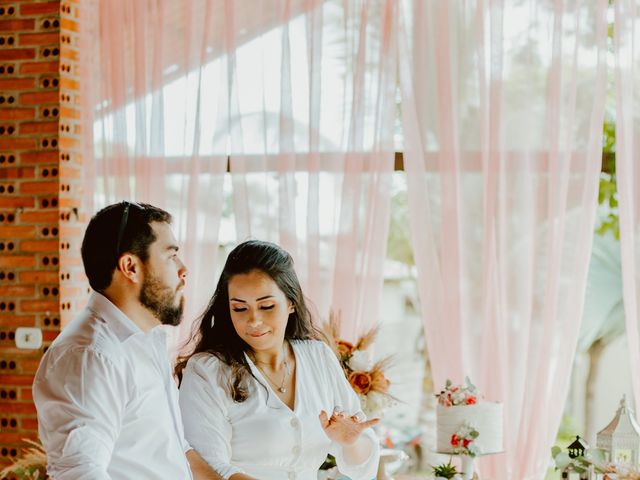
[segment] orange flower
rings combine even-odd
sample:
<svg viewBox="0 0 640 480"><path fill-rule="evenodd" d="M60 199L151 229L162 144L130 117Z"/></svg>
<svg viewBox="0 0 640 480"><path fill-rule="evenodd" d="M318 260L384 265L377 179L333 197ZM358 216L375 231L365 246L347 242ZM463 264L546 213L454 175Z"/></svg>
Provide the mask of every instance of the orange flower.
<svg viewBox="0 0 640 480"><path fill-rule="evenodd" d="M337 350L339 354L341 357L345 357L349 356L354 352L355 348L353 344L347 341L342 340L338 340L337 343Z"/></svg>
<svg viewBox="0 0 640 480"><path fill-rule="evenodd" d="M387 392L390 385L390 381L385 376L381 369L374 369L371 373L371 390L379 392Z"/></svg>
<svg viewBox="0 0 640 480"><path fill-rule="evenodd" d="M371 389L372 379L368 372L359 371L355 371L350 374L348 380L352 387L357 393L366 395Z"/></svg>

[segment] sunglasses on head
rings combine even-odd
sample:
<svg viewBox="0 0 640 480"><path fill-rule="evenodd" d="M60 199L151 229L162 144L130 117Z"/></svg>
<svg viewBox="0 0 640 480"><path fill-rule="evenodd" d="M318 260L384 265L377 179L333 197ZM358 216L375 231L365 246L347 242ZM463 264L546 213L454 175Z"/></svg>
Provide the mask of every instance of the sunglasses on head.
<svg viewBox="0 0 640 480"><path fill-rule="evenodd" d="M121 217L119 227L117 240L116 247L116 257L119 257L121 250L121 245L126 228L128 223L129 211L131 207L137 208L142 211L145 207L138 203L129 201L120 202L124 205Z"/></svg>

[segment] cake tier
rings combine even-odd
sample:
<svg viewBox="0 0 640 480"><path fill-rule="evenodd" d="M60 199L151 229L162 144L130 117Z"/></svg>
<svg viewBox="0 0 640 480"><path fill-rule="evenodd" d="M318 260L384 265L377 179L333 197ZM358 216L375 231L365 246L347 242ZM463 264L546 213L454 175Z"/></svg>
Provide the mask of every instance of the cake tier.
<svg viewBox="0 0 640 480"><path fill-rule="evenodd" d="M497 453L503 451L503 407L502 403L482 402L477 404L446 407L439 404L437 406L437 451L447 453L453 453L454 449L450 444L452 436L466 423L473 427L479 434L474 443L482 454Z"/></svg>

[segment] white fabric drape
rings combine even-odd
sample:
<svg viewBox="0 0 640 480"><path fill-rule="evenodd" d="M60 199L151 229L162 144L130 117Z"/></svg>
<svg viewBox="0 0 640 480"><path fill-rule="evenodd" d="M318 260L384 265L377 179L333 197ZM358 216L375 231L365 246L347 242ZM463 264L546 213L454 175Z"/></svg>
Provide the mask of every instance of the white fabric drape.
<svg viewBox="0 0 640 480"><path fill-rule="evenodd" d="M640 413L640 304L638 297L640 290L640 170L638 163L640 124L640 113L637 107L639 98L640 74L640 2L633 0L616 0L615 4L616 108L616 163L619 200L621 259L623 279L623 296L627 335L630 355L632 383L636 406L635 411Z"/></svg>
<svg viewBox="0 0 640 480"><path fill-rule="evenodd" d="M601 157L601 138L605 92L606 1L431 1L403 2L400 46L405 165L408 178L410 216L425 329L436 389L448 378L461 383L468 374L490 400L503 401L505 414L505 453L480 460L483 476L503 480L543 479L549 463L549 450L555 440L566 397L580 323L593 232Z"/></svg>
<svg viewBox="0 0 640 480"><path fill-rule="evenodd" d="M341 312L344 337L352 339L377 323L389 219L390 187L394 159L393 132L395 113L396 67L396 1L388 0L359 2L308 0L303 13L295 16L290 2L282 2L276 11L281 20L278 27L256 38L255 45L239 45L238 10L242 2L234 3L226 13L227 75L229 79L231 168L238 240L253 237L277 242L293 255L305 292L317 309L316 315L324 320L332 308ZM253 12L254 18L274 14L258 4ZM251 51L259 47L259 57Z"/></svg>
<svg viewBox="0 0 640 480"><path fill-rule="evenodd" d="M190 323L213 291L218 243L218 232L223 203L222 186L227 163L226 150L215 147L215 140L226 127L225 93L212 91L205 82L213 58L220 53L217 35L219 20L217 13L223 2L202 1L144 1L108 0L84 4L83 66L86 70L82 84L82 97L85 107L84 130L91 146L86 152L89 175L85 186L91 197L88 208L94 212L108 204L126 199L151 203L167 210L174 215L174 229L182 248L181 255L189 270L186 293L188 306L180 337L185 337L190 328Z"/></svg>

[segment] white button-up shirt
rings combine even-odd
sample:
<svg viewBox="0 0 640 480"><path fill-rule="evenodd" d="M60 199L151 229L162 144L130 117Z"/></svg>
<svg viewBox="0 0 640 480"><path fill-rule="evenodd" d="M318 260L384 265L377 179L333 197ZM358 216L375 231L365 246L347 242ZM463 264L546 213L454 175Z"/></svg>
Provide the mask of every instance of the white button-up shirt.
<svg viewBox="0 0 640 480"><path fill-rule="evenodd" d="M57 480L89 479L94 480L156 480L160 479L187 480L192 477L185 453L190 447L185 441L179 409L177 388L172 378L166 350L166 335L158 326L146 334L104 296L94 292L91 296L87 308L61 332L43 358L34 381L33 393L38 415L40 436L48 456L48 474Z"/></svg>
<svg viewBox="0 0 640 480"><path fill-rule="evenodd" d="M263 480L278 480L291 479L308 480L317 478L318 469L329 452L335 456L340 471L354 480L370 480L376 476L379 454L378 440L372 429L365 430L364 434L372 443L372 453L366 461L358 465L347 464L341 446L331 441L324 432L318 417L322 409L330 415L335 406L340 406L346 414L362 414L358 397L350 386L333 352L323 343L316 341L293 341L292 345L296 360L295 402L293 411L279 399L257 367L246 357L253 373L262 385L251 379L248 399L241 403L234 402L228 392L229 367L212 355L204 353L194 355L185 368L180 389L180 403L187 440L217 472L227 479L235 473L244 473Z"/></svg>

